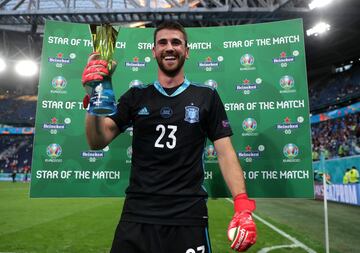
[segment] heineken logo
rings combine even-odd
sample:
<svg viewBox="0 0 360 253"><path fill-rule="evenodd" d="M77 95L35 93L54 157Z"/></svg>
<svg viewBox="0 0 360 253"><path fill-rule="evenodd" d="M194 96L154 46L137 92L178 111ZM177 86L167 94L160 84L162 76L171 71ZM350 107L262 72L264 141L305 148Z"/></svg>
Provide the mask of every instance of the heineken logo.
<svg viewBox="0 0 360 253"><path fill-rule="evenodd" d="M289 63L295 62L295 57L299 55L299 51L295 50L292 54L291 56L288 56L286 52L284 51L281 52L278 57L273 58L273 63L276 64L280 64L281 67L287 67Z"/></svg>
<svg viewBox="0 0 360 253"><path fill-rule="evenodd" d="M219 67L219 61L214 61L209 55L205 60L205 61L198 62L198 67L205 70L206 71L210 71L214 70L214 69ZM218 57L218 58L222 59L219 57Z"/></svg>
<svg viewBox="0 0 360 253"><path fill-rule="evenodd" d="M69 58L64 58L64 54L60 52L55 56L57 57L48 57L48 62L57 65L55 66L60 68L64 65L62 64L70 64L72 63L72 59L73 59L77 56L74 53L70 54Z"/></svg>
<svg viewBox="0 0 360 253"><path fill-rule="evenodd" d="M253 150L251 146L249 145L247 145L244 150L239 151L238 154L239 159L242 159L246 161L247 162L253 162L251 161L255 158L259 158L261 156L261 152L265 150L265 149L264 145L259 145L257 149L258 150Z"/></svg>
<svg viewBox="0 0 360 253"><path fill-rule="evenodd" d="M299 128L301 122L302 124L303 120L303 117L298 117L298 122L292 123L290 118L288 117L286 117L283 122L276 125L276 129L282 131L286 134L291 134L292 132L293 131Z"/></svg>
<svg viewBox="0 0 360 253"><path fill-rule="evenodd" d="M140 61L139 57L135 56L136 57L133 57L132 61L126 61L125 63L125 67L128 67L132 69L132 71L138 71L140 67L141 68L145 68L147 62L150 62L150 57L145 57L144 61Z"/></svg>
<svg viewBox="0 0 360 253"><path fill-rule="evenodd" d="M64 123L60 123L58 119L56 117L52 117L54 118L51 118L50 122L47 122L43 124L42 129L47 130L49 130L51 134L57 134L59 130L60 131L62 131L67 127L65 126L71 123L71 119L69 118L65 118Z"/></svg>

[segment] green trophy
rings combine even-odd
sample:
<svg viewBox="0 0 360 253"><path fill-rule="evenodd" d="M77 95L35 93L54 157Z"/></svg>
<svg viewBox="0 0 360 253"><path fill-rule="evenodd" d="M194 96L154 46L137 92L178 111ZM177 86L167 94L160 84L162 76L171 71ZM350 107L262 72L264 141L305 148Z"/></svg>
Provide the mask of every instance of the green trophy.
<svg viewBox="0 0 360 253"><path fill-rule="evenodd" d="M106 60L108 63L109 76L104 77L103 81L96 81L90 82L86 84L86 89L90 97L89 107L88 112L93 115L102 116L107 116L115 114L117 110L115 97L112 85L111 79L111 75L115 70L117 62L113 58L114 54L116 39L119 32L114 27L108 24L103 24L101 25L90 25L93 41L93 47L94 51L100 54L101 60Z"/></svg>

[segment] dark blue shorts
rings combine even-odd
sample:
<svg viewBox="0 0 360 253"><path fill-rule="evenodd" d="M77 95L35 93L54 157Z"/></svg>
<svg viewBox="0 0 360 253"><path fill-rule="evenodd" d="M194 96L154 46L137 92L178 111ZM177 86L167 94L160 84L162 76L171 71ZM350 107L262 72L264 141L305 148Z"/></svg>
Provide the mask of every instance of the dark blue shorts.
<svg viewBox="0 0 360 253"><path fill-rule="evenodd" d="M121 220L117 227L112 246L111 253L211 253L211 249L208 228L200 226L176 226L127 222Z"/></svg>

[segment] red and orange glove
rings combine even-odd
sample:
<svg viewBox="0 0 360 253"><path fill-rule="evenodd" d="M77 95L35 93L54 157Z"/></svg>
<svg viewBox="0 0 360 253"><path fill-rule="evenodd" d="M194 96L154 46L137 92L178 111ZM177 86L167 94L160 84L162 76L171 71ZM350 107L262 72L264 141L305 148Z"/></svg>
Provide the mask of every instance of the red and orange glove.
<svg viewBox="0 0 360 253"><path fill-rule="evenodd" d="M243 193L237 195L234 199L234 205L235 213L229 225L227 234L228 238L231 242L231 248L239 252L245 251L254 244L255 244L257 235L256 232L256 226L254 222L252 217L252 213L256 208L255 201L248 199L247 193Z"/></svg>
<svg viewBox="0 0 360 253"><path fill-rule="evenodd" d="M88 62L84 69L82 76L82 84L84 85L89 82L96 81L100 81L104 79L104 76L106 76L110 75L108 68L108 62L104 60L100 60L100 54L96 52L94 52L88 57Z"/></svg>
<svg viewBox="0 0 360 253"><path fill-rule="evenodd" d="M108 68L108 62L104 60L100 60L100 54L96 52L94 52L89 56L87 65L85 67L83 72L81 81L87 92L83 100L83 105L86 109L88 105L90 100L90 89L89 89L84 85L90 82L97 81L102 81L105 77L110 75Z"/></svg>

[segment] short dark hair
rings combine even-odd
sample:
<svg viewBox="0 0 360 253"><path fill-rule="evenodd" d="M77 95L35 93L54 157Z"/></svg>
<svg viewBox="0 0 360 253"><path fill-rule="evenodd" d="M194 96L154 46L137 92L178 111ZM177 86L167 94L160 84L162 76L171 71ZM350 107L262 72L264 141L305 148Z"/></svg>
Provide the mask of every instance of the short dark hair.
<svg viewBox="0 0 360 253"><path fill-rule="evenodd" d="M159 31L165 29L172 30L176 30L180 31L183 35L185 40L185 45L187 48L187 34L183 26L179 23L175 21L164 21L166 22L162 22L159 26L157 26L154 32L154 45L156 45L156 36Z"/></svg>

